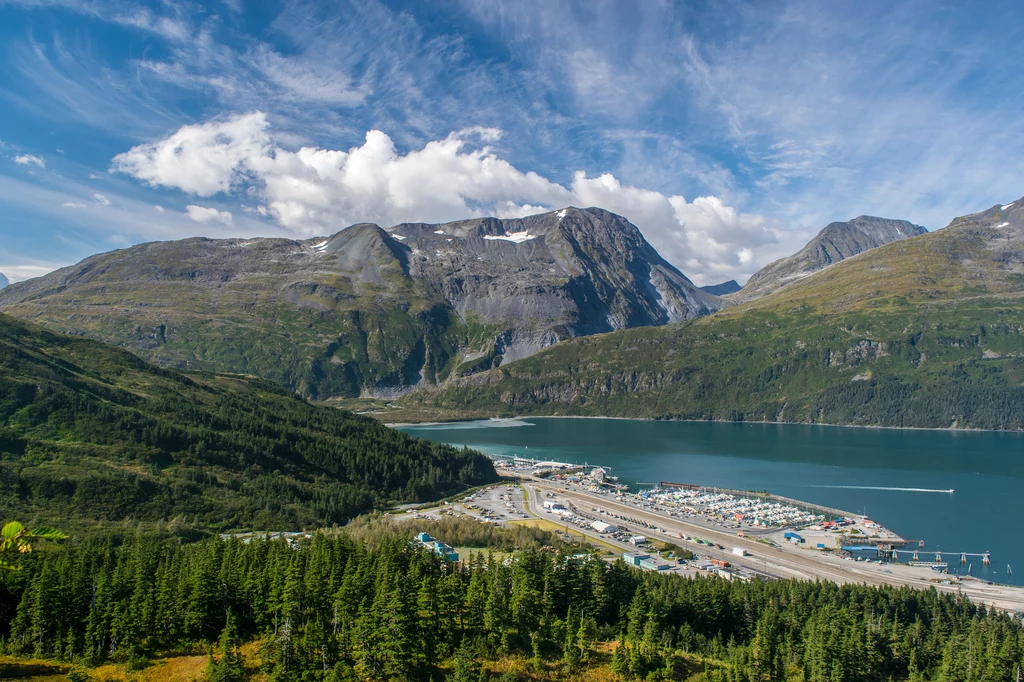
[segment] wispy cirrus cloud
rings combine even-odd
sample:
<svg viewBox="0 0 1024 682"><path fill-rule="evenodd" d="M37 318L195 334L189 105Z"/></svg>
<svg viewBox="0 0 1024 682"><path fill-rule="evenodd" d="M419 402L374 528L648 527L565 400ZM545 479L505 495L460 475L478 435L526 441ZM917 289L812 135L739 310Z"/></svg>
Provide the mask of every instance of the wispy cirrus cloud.
<svg viewBox="0 0 1024 682"><path fill-rule="evenodd" d="M153 139L162 144L175 135L214 154L208 162L168 165L149 178L141 166L132 172L145 183L128 194L151 192L145 211L162 204L188 229L228 230L220 221L198 225L187 218L181 196L159 188L177 187L234 216L231 230L331 231L347 216L426 220L487 209L504 215L562 203L601 203L634 219L663 252L695 278L742 277L795 248L826 222L865 213L907 218L934 228L958 214L1019 196L1024 161L1021 111L1024 95L1013 88L1024 45L992 38L1024 29L1024 17L1010 0L996 0L975 11L918 0L858 6L736 0L720 3L541 0L443 0L438 3L288 0L260 7L234 0L201 5L139 0L0 0L0 13L22 23L4 38L0 99L30 127L44 120L89 142L92 169L127 151L149 161ZM253 147L217 146L201 139L204 125L219 126L258 109L264 112L262 133L237 137ZM456 178L431 204L406 187L402 174L447 163L454 166L438 176ZM458 178L458 164L480 169L489 157L514 169L493 191ZM17 153L46 157L46 173L20 173L42 184L71 160L48 155L56 144L37 135L33 144L18 138ZM101 211L89 191L73 192L53 206L82 220ZM348 177L358 160L366 158L374 188L361 200ZM484 140L475 134L449 132L500 128L501 138ZM251 212L257 197L273 224ZM121 208L122 196L101 187L114 206ZM535 187L523 179L531 170L542 182ZM85 204L89 210L62 209L64 202ZM75 157L75 139L58 143ZM129 240L143 231L116 229ZM672 199L690 197L678 211Z"/></svg>

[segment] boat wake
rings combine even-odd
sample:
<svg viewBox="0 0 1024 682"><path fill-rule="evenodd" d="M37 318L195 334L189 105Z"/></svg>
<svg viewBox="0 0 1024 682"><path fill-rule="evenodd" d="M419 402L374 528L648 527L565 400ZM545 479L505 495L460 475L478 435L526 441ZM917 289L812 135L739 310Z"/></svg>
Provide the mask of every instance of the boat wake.
<svg viewBox="0 0 1024 682"><path fill-rule="evenodd" d="M932 489L920 488L898 487L872 486L840 485L811 485L807 487L817 488L840 489L863 490L893 491L902 492L936 493L947 494L953 494L955 489Z"/></svg>

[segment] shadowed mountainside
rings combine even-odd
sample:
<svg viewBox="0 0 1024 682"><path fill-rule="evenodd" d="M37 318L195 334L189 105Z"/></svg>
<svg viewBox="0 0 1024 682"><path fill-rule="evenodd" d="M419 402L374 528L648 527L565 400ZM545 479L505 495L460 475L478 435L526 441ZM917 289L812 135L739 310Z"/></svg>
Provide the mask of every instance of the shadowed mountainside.
<svg viewBox="0 0 1024 682"><path fill-rule="evenodd" d="M314 406L264 380L203 373L183 374L149 365L132 354L97 342L60 335L0 314L0 517L63 527L134 521L172 521L199 529L295 529L343 523L358 514L396 502L427 500L498 479L491 464L482 454L410 438L372 420L332 408Z"/></svg>

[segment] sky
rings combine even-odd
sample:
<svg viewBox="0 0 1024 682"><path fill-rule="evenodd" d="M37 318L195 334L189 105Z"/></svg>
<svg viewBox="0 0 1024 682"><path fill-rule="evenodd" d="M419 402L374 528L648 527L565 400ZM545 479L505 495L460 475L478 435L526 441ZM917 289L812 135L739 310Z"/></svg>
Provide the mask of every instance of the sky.
<svg viewBox="0 0 1024 682"><path fill-rule="evenodd" d="M190 237L327 236L355 223L437 222L486 215L514 217L570 206L598 206L628 217L659 251L699 285L745 278L770 261L793 253L828 222L865 214L907 219L930 228L1024 195L1024 89L1019 86L1024 53L1024 5L1014 1L715 2L507 0L283 1L0 0L0 272L19 282L98 253L149 241Z"/></svg>

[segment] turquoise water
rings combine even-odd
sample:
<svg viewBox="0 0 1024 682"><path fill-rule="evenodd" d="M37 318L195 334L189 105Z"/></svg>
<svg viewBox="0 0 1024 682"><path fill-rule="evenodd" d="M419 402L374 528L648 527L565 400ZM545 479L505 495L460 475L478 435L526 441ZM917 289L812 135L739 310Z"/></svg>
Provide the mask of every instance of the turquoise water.
<svg viewBox="0 0 1024 682"><path fill-rule="evenodd" d="M1001 582L1024 584L1024 435L1015 433L929 431L762 424L636 421L605 419L530 418L519 421L510 420L402 427L401 431L430 440L469 446L492 454L520 454L534 458L605 465L630 486L672 481L769 492L865 514L908 539L925 540L925 550L941 550L952 571L960 568L959 552L992 552L992 565L984 568L979 557L971 559L973 576ZM1018 572L1009 576L1007 564Z"/></svg>

